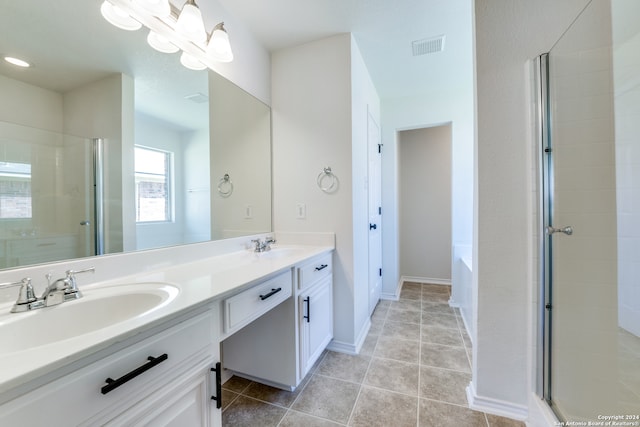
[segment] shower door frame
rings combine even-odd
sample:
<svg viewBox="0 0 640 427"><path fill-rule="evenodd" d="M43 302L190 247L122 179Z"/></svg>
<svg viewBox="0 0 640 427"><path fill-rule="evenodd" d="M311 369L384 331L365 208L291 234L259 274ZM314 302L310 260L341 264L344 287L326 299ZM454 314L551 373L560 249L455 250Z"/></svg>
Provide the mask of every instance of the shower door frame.
<svg viewBox="0 0 640 427"><path fill-rule="evenodd" d="M535 112L537 116L538 134L536 147L538 168L538 212L537 225L539 239L538 246L539 267L538 272L538 295L539 299L537 337L538 351L536 356L539 373L536 379L536 390L539 396L553 409L551 382L552 376L551 344L552 340L552 277L553 267L552 262L553 246L551 236L546 231L553 223L553 191L554 187L550 105L549 100L549 53L545 53L534 59L535 94L537 99Z"/></svg>

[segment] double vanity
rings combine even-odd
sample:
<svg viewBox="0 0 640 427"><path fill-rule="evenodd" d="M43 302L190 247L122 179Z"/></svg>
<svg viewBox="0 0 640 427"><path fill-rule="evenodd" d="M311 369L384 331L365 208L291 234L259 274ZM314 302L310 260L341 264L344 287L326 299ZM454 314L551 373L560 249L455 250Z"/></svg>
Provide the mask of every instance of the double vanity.
<svg viewBox="0 0 640 427"><path fill-rule="evenodd" d="M174 425L221 426L221 383L235 374L288 390L294 390L332 339L333 327L332 259L334 246L333 234L299 240L285 238L270 249L258 253L248 238L168 249L74 261L73 271L95 267L95 276L79 275L75 280L82 297L51 306L11 314L13 302L0 304L0 425L40 426L59 425L95 426ZM34 277L52 266L40 266L26 271L14 270L13 274L33 273Z"/></svg>

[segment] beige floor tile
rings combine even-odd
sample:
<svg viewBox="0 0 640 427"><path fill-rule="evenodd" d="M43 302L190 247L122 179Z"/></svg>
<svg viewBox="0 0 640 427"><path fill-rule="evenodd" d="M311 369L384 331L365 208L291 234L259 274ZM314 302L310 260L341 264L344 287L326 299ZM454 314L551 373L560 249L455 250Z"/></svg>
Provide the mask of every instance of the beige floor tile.
<svg viewBox="0 0 640 427"><path fill-rule="evenodd" d="M286 413L286 409L243 396L239 396L222 414L222 423L224 426L243 427L264 427L277 426Z"/></svg>
<svg viewBox="0 0 640 427"><path fill-rule="evenodd" d="M363 386L357 401L352 418L348 425L352 426L373 427L414 427L417 423L417 407L418 401L417 397L412 397L391 392Z"/></svg>
<svg viewBox="0 0 640 427"><path fill-rule="evenodd" d="M243 393L243 395L263 401L285 407L289 407L299 394L303 387L304 386L300 386L293 392L287 391L255 382L254 381Z"/></svg>
<svg viewBox="0 0 640 427"><path fill-rule="evenodd" d="M418 324L400 323L391 321L387 321L384 325L380 334L381 337L387 337L398 338L407 340L420 341L421 326Z"/></svg>
<svg viewBox="0 0 640 427"><path fill-rule="evenodd" d="M521 421L498 416L497 415L487 414L487 418L489 423L489 427L526 427L525 423Z"/></svg>
<svg viewBox="0 0 640 427"><path fill-rule="evenodd" d="M428 343L429 342L421 344L420 363L427 366L442 368L465 372L471 372L469 362L466 351L464 347L457 347Z"/></svg>
<svg viewBox="0 0 640 427"><path fill-rule="evenodd" d="M422 309L422 311L426 313L430 313L436 315L442 314L455 316L455 311L447 304L441 304L425 303Z"/></svg>
<svg viewBox="0 0 640 427"><path fill-rule="evenodd" d="M421 338L422 342L446 345L462 347L464 344L459 330L451 328L446 328L431 326L423 326L421 332Z"/></svg>
<svg viewBox="0 0 640 427"><path fill-rule="evenodd" d="M421 366L420 371L420 397L460 405L467 406L466 389L471 379L471 375L466 373L443 369L425 366Z"/></svg>
<svg viewBox="0 0 640 427"><path fill-rule="evenodd" d="M423 286L421 283L415 282L403 282L402 289L403 290L408 290L421 291Z"/></svg>
<svg viewBox="0 0 640 427"><path fill-rule="evenodd" d="M415 300L421 300L422 296L422 292L419 290L407 289L403 289L400 294L400 299Z"/></svg>
<svg viewBox="0 0 640 427"><path fill-rule="evenodd" d="M378 335L373 334L370 332L364 342L362 347L360 351L360 355L365 356L371 356L373 353L375 349L378 339Z"/></svg>
<svg viewBox="0 0 640 427"><path fill-rule="evenodd" d="M418 386L419 382L419 365L398 361L386 359L379 359L374 357L365 377L364 384L396 392L417 396L419 390Z"/></svg>
<svg viewBox="0 0 640 427"><path fill-rule="evenodd" d="M444 294L448 296L450 295L451 291L451 286L449 285L427 284L423 284L422 287L422 292L425 293L429 293Z"/></svg>
<svg viewBox="0 0 640 427"><path fill-rule="evenodd" d="M292 409L309 414L341 423L346 424L349 418L357 397L360 386L357 384L326 377L319 375L314 375L309 382L293 405Z"/></svg>
<svg viewBox="0 0 640 427"><path fill-rule="evenodd" d="M415 364L419 364L420 349L420 345L419 341L405 340L403 339L380 336L374 354L375 357L397 360Z"/></svg>
<svg viewBox="0 0 640 427"><path fill-rule="evenodd" d="M226 382L222 386L222 388L231 391L238 393L241 393L250 385L252 381L244 378L240 377L234 375Z"/></svg>
<svg viewBox="0 0 640 427"><path fill-rule="evenodd" d="M295 411L289 410L281 422L280 421L279 427L331 427L345 425L343 424L338 424L334 422L299 412Z"/></svg>
<svg viewBox="0 0 640 427"><path fill-rule="evenodd" d="M411 323L420 324L421 320L421 313L418 311L410 311L399 309L390 308L386 320L388 321L404 323Z"/></svg>
<svg viewBox="0 0 640 427"><path fill-rule="evenodd" d="M315 373L322 375L357 383L361 383L364 378L372 356L367 356L359 355L357 356L333 352L329 351Z"/></svg>
<svg viewBox="0 0 640 427"><path fill-rule="evenodd" d="M390 307L391 308L404 310L419 311L422 309L422 300L416 300L402 299L400 300L391 302Z"/></svg>
<svg viewBox="0 0 640 427"><path fill-rule="evenodd" d="M423 302L438 303L445 304L443 303L448 303L450 296L446 294L442 293L432 293L426 292L421 294L421 299Z"/></svg>
<svg viewBox="0 0 640 427"><path fill-rule="evenodd" d="M222 389L222 409L223 411L240 395L236 393L226 389Z"/></svg>
<svg viewBox="0 0 640 427"><path fill-rule="evenodd" d="M439 313L431 313L423 311L422 314L421 323L428 326L443 327L447 328L458 329L458 323L454 315L445 314Z"/></svg>
<svg viewBox="0 0 640 427"><path fill-rule="evenodd" d="M468 408L444 403L426 399L420 399L419 405L419 427L487 427L487 423L484 413L472 410Z"/></svg>

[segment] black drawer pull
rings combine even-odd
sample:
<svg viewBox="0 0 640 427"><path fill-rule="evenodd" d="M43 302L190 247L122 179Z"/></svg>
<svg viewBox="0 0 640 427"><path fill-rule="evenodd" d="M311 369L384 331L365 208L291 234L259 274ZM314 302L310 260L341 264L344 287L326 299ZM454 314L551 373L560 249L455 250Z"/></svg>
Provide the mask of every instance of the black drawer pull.
<svg viewBox="0 0 640 427"><path fill-rule="evenodd" d="M315 268L315 271L320 271L328 267L328 264L321 264L320 266Z"/></svg>
<svg viewBox="0 0 640 427"><path fill-rule="evenodd" d="M279 287L276 289L272 288L271 292L268 293L264 295L259 295L261 300L264 300L268 298L281 291L282 289L283 288Z"/></svg>
<svg viewBox="0 0 640 427"><path fill-rule="evenodd" d="M111 378L107 378L105 381L107 384L101 388L101 393L106 394L110 392L143 373L164 361L168 359L168 355L165 353L160 356L156 357L148 356L148 362L130 372L115 380Z"/></svg>
<svg viewBox="0 0 640 427"><path fill-rule="evenodd" d="M216 373L215 381L216 381L215 387L216 389L216 396L211 396L212 400L216 401L216 408L219 409L222 407L222 400L221 377L221 364L222 363L218 362L215 364L215 368L211 368L211 371Z"/></svg>

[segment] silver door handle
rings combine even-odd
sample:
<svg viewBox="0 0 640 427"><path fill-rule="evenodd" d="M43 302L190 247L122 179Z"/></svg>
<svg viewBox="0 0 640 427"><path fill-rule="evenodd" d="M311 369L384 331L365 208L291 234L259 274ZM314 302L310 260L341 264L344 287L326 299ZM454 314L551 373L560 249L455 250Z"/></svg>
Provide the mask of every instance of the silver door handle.
<svg viewBox="0 0 640 427"><path fill-rule="evenodd" d="M567 226L562 228L555 228L551 226L548 226L546 231L548 235L552 235L552 234L560 232L565 234L568 235L572 235L573 233L573 229L571 226Z"/></svg>

